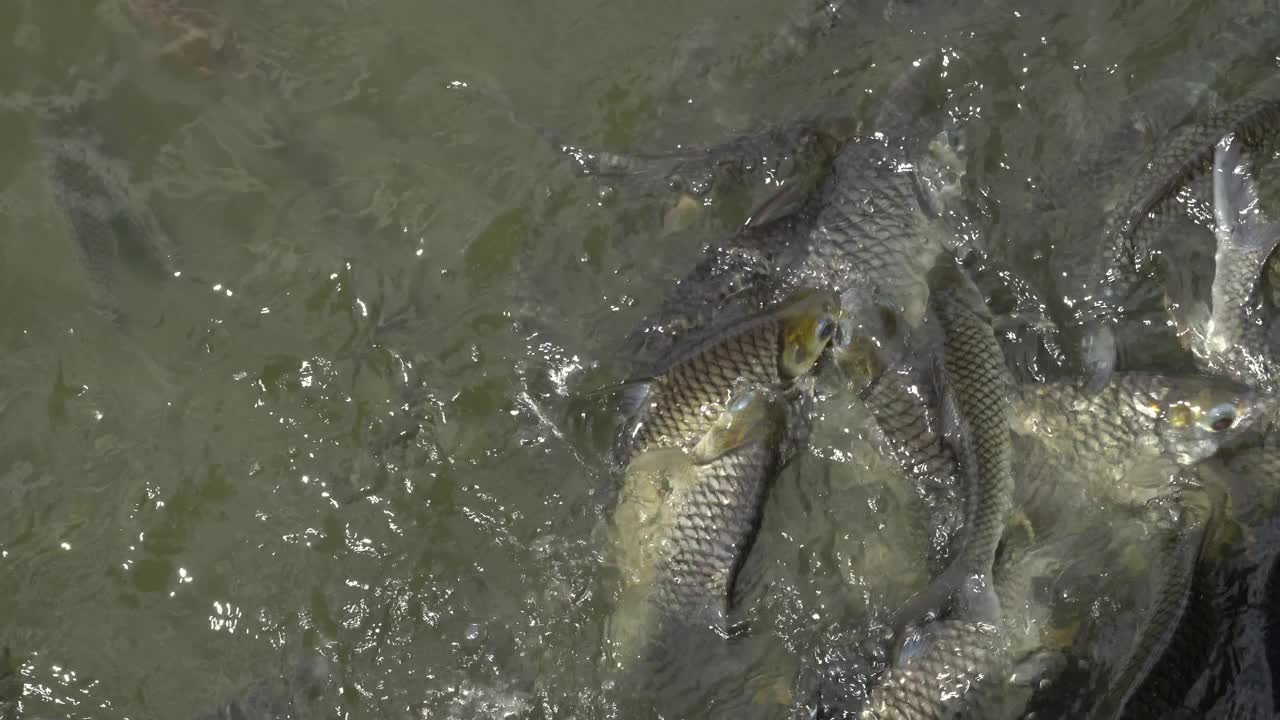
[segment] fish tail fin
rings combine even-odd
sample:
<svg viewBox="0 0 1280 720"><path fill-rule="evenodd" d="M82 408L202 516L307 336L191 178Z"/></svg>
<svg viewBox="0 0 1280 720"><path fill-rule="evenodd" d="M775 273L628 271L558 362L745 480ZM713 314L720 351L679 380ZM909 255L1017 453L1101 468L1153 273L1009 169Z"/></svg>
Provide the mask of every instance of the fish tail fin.
<svg viewBox="0 0 1280 720"><path fill-rule="evenodd" d="M595 400L601 398L616 398L619 410L624 417L629 417L639 410L648 397L654 378L634 378L620 382L606 384L596 388L579 391L578 396L585 399Z"/></svg>
<svg viewBox="0 0 1280 720"><path fill-rule="evenodd" d="M1110 323L1103 321L1091 321L1082 328L1079 350L1079 360L1086 393L1092 395L1097 393L1109 382L1115 371L1118 351L1115 333Z"/></svg>
<svg viewBox="0 0 1280 720"><path fill-rule="evenodd" d="M965 582L964 569L960 563L953 562L926 586L906 601L894 614L891 624L899 633L907 626L924 624L942 615Z"/></svg>
<svg viewBox="0 0 1280 720"><path fill-rule="evenodd" d="M1012 684L1024 687L1032 687L1043 679L1058 676L1066 666L1069 661L1067 654L1062 650L1051 648L1038 648L1025 654L1016 660L1012 670L1009 675L1009 680Z"/></svg>
<svg viewBox="0 0 1280 720"><path fill-rule="evenodd" d="M1234 132L1221 139L1215 148L1213 182L1215 232L1220 245L1233 244L1275 242L1276 233L1250 231L1269 222L1259 207L1259 193L1250 162L1244 152L1243 143Z"/></svg>

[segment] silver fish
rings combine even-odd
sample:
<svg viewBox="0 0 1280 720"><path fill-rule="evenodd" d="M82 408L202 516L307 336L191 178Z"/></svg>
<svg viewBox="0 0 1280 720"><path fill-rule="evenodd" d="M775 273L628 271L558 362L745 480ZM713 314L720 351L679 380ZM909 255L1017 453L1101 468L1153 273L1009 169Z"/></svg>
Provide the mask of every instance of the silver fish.
<svg viewBox="0 0 1280 720"><path fill-rule="evenodd" d="M1268 397L1247 386L1222 378L1198 375L1174 376L1146 373L1118 373L1096 394L1083 385L1067 382L1019 385L1012 401L1013 433L1040 441L1056 466L1057 489L1046 494L1055 497L1053 503L1064 503L1068 494L1074 494L1088 507L1100 502L1139 503L1154 497L1178 465L1192 465L1213 455L1221 446L1249 431L1272 404ZM1129 474L1139 469L1156 477L1157 487L1135 483ZM1045 488L1019 488L1019 494L1039 492Z"/></svg>
<svg viewBox="0 0 1280 720"><path fill-rule="evenodd" d="M943 569L953 549L954 541L964 522L960 498L961 474L954 449L942 426L938 387L927 363L908 361L883 370L860 390L859 395L877 424L885 442L885 450L910 483L923 507L921 522L930 534L928 563L935 574ZM849 355L857 351L841 344L832 348L838 356L848 363Z"/></svg>
<svg viewBox="0 0 1280 720"><path fill-rule="evenodd" d="M1090 389L1098 390L1115 364L1115 338L1111 328L1126 298L1141 282L1141 277L1156 256L1156 244L1163 226L1179 214L1184 190L1203 203L1210 198L1207 186L1214 163L1215 147L1224 136L1234 133L1244 144L1261 154L1268 153L1280 124L1280 84L1270 82L1256 89L1239 101L1191 121L1160 137L1150 158L1139 166L1134 177L1118 194L1101 230L1102 250L1066 275L1079 281L1078 287L1067 290L1077 316L1089 328L1085 341Z"/></svg>
<svg viewBox="0 0 1280 720"><path fill-rule="evenodd" d="M330 671L328 661L321 656L317 655L297 664L289 673L278 678L260 681L248 687L235 697L215 709L197 716L195 720L273 720L284 717L299 717L308 702L318 695L328 681Z"/></svg>
<svg viewBox="0 0 1280 720"><path fill-rule="evenodd" d="M1170 511L1160 522L1155 543L1149 544L1155 555L1151 600L1127 656L1118 670L1109 673L1110 681L1088 717L1096 720L1180 717L1189 714L1183 702L1225 639L1227 620L1224 599L1218 596L1224 546L1229 519L1225 517L1225 494L1187 489L1169 499Z"/></svg>
<svg viewBox="0 0 1280 720"><path fill-rule="evenodd" d="M1271 387L1276 379L1277 364L1273 356L1268 318L1264 318L1260 286L1270 258L1280 240L1280 226L1263 212L1251 166L1244 156L1241 140L1233 133L1222 139L1216 148L1213 175L1215 230L1217 245L1215 269L1211 294L1212 309L1203 328L1203 338L1192 348L1208 369L1239 381L1263 387Z"/></svg>
<svg viewBox="0 0 1280 720"><path fill-rule="evenodd" d="M781 447L787 424L785 404L764 387L741 391L689 453L676 449L651 450L636 457L626 471L623 490L612 517L614 558L623 575L619 603L609 622L609 640L620 665L646 658L652 642L676 628L703 625L726 631L735 577L754 539L767 493L783 462Z"/></svg>
<svg viewBox="0 0 1280 720"><path fill-rule="evenodd" d="M1049 673L1057 656L1043 646L1038 633L1044 619L1030 600L1030 581L1045 569L1044 560L1036 555L1032 528L1020 518L1009 524L993 566L994 592L999 598L1000 612L981 619L960 614L931 622L908 636L891 667L881 674L859 716L860 720L941 720L949 718L1017 717L1030 695L1030 684Z"/></svg>
<svg viewBox="0 0 1280 720"><path fill-rule="evenodd" d="M630 388L638 389L639 406L626 420L615 447L615 461L623 467L634 454L655 447L687 447L709 430L716 415L741 380L779 390L798 390L795 382L810 371L836 332L840 309L835 296L829 292L801 290L781 306L725 328L673 356L652 377L634 381ZM801 408L803 391L792 393L797 414Z"/></svg>
<svg viewBox="0 0 1280 720"><path fill-rule="evenodd" d="M899 610L897 624L916 621L928 611L938 611L949 597L988 606L985 614L999 616L999 601L992 590L992 567L1013 500L1012 450L1010 431L1009 399L1014 387L1005 362L1004 353L992 329L991 316L979 291L955 264L947 260L930 272L931 293L929 303L943 336L940 363L945 412L956 427L960 466L963 526L958 537L958 547L948 567L928 587Z"/></svg>
<svg viewBox="0 0 1280 720"><path fill-rule="evenodd" d="M137 196L125 165L103 151L101 140L83 124L80 111L42 122L39 144L48 163L51 187L58 204L66 214L81 260L89 275L97 311L118 323L123 315L116 294L121 272L136 266L160 278L172 275L174 250L170 239L145 203Z"/></svg>
<svg viewBox="0 0 1280 720"><path fill-rule="evenodd" d="M844 314L856 323L879 316L881 309L897 314L905 326L914 327L923 317L927 295L926 273L943 252L962 250L960 240L938 216L952 195L960 161L948 147L931 146L923 154L901 147L902 134L919 132L914 126L885 128L879 137L854 137L834 131L826 135L840 139L838 151L824 179L814 188L795 198L785 187L778 204L787 210L765 209L766 221L751 220L736 234L714 244L707 257L676 285L658 311L649 316L628 339L626 353L644 371L700 333L735 322L777 302L798 287L824 287L840 294ZM885 123L896 123L903 113L895 109L916 107L924 90L918 81L927 63L910 69L885 102Z"/></svg>

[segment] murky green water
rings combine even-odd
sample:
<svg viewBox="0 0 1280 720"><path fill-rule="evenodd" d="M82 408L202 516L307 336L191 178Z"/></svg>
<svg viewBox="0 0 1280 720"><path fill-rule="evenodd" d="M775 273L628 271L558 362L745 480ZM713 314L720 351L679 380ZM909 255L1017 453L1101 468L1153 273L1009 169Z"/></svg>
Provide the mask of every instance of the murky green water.
<svg viewBox="0 0 1280 720"><path fill-rule="evenodd" d="M243 64L199 70L160 49L171 38L115 0L86 3L9 0L0 11L0 262L0 341L0 676L0 713L26 718L189 718L318 651L332 673L319 704L324 716L383 718L607 717L613 712L599 645L608 600L595 582L603 562L600 530L609 416L587 391L619 376L618 342L703 250L741 220L749 200L726 198L680 233L663 230L669 201L575 177L568 163L492 97L501 93L518 115L592 147L654 150L841 108L866 121L886 86L911 59L948 47L964 70L948 106L973 123L971 173L996 202L1025 200L1028 182L1067 160L1117 103L1155 77L1186 75L1229 92L1236 75L1204 77L1204 61L1239 59L1242 48L1212 45L1239 9L1213 2L903 3L851 3L837 29L803 56L762 61L772 31L796 11L796 2L423 3L412 0L194 1L233 29ZM754 631L671 688L706 717L783 717L796 671L830 629L901 598L913 581L900 558L913 552L900 521L901 494L866 435L853 398L832 400L811 451L780 478L745 573L741 605ZM123 250L115 293L121 324L95 313L95 292L35 141L51 103L98 95L91 126L128 171L138 199L153 210L174 246L177 278L137 271ZM1022 238L1009 254L1034 269L1035 239ZM1275 64L1254 56L1252 72Z"/></svg>

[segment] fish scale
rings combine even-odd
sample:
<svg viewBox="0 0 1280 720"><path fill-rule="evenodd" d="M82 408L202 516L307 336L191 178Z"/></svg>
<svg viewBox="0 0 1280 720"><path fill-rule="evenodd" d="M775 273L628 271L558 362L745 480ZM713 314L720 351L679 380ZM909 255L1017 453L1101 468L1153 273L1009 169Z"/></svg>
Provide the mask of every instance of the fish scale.
<svg viewBox="0 0 1280 720"><path fill-rule="evenodd" d="M962 482L962 526L950 564L923 590L897 610L893 624L900 633L934 612L941 616L917 630L926 646L919 654L900 658L873 689L870 705L860 716L866 720L930 720L954 716L961 702L968 708L975 700L969 691L1007 662L1007 635L993 624L1004 621L995 562L1012 504L1013 488L1009 404L1012 382L983 297L966 275L952 262L942 262L929 272L929 309L941 332L940 383L948 413L959 426L957 451ZM958 600L947 616L940 615L948 600Z"/></svg>
<svg viewBox="0 0 1280 720"><path fill-rule="evenodd" d="M1019 604L1030 597L1031 583L1039 562L1030 551L1034 540L1029 525L1010 523L992 569L995 593L1001 598L1002 611L988 622L954 616L925 625L900 652L892 667L883 672L859 716L860 720L936 720L966 718L1018 717L1026 695L1020 692L1009 693L1014 675L1026 675L1028 680L1041 676L1034 659L1042 647L1032 619Z"/></svg>
<svg viewBox="0 0 1280 720"><path fill-rule="evenodd" d="M672 289L664 303L627 339L628 351L641 369L649 367L666 352L688 345L690 336L755 311L777 299L778 294L799 285L833 288L845 296L844 310L858 316L876 304L896 310L913 326L923 315L927 291L924 275L943 251L959 252L963 243L937 218L936 211L947 204L922 186L914 160L919 153L890 144L881 137L853 137L845 128L835 127L819 135L826 140L823 156L835 155L823 180L797 200L796 206L761 223L754 218L732 236L713 244L705 258ZM927 100L920 82L902 82L889 89L885 108L912 108ZM896 124L890 117L911 117L911 128L877 127L890 136L916 128L917 112L886 112L886 124ZM908 80L915 80L932 65L925 63L908 71Z"/></svg>
<svg viewBox="0 0 1280 720"><path fill-rule="evenodd" d="M923 317L928 290L924 275L946 248L940 238L946 236L925 210L930 206L902 152L876 138L857 138L850 140L833 163L831 175L821 188L822 205L806 243L798 244L805 254L798 266L801 275L840 289L855 305L846 304L847 312L869 312L872 305L887 307L899 314L909 326L916 326Z"/></svg>
<svg viewBox="0 0 1280 720"><path fill-rule="evenodd" d="M756 444L740 452L735 452L706 468L698 484L682 497L672 497L672 503L679 511L671 533L670 543L677 549L666 562L658 592L660 604L684 618L703 616L710 610L713 619L727 615L733 581L750 540L759 522L759 512L743 512L743 507L762 508L771 467L777 463L777 449Z"/></svg>
<svg viewBox="0 0 1280 720"><path fill-rule="evenodd" d="M764 358L776 358L781 349L777 332L764 332L729 338L723 345L713 348L706 354L695 357L691 362L676 366L670 373L655 380L650 397L638 420L640 429L632 446L638 451L652 447L682 446L706 431L714 420L713 408L723 407L728 389L739 378L748 383L775 386L783 384L776 363L766 362Z"/></svg>
<svg viewBox="0 0 1280 720"><path fill-rule="evenodd" d="M1223 631L1228 625L1221 590L1221 554L1222 498L1211 500L1208 517L1196 517L1186 508L1181 510L1178 521L1171 527L1162 528L1155 543L1156 563L1152 600L1127 658L1114 674L1108 690L1089 715L1090 719L1176 717L1179 712L1188 712L1184 702L1197 679L1206 671L1223 638Z"/></svg>
<svg viewBox="0 0 1280 720"><path fill-rule="evenodd" d="M1230 134L1219 143L1214 156L1213 191L1217 246L1211 296L1212 310L1203 327L1197 329L1202 337L1193 349L1206 368L1243 382L1265 387L1275 383L1277 370L1269 335L1269 318L1264 318L1260 286L1270 258L1280 238L1280 227L1262 212L1254 174L1255 168L1245 155L1242 139Z"/></svg>
<svg viewBox="0 0 1280 720"><path fill-rule="evenodd" d="M936 579L933 592L953 592L975 575L989 577L1012 500L1013 489L1009 405L1013 382L1005 365L1003 352L991 326L989 311L976 288L955 264L943 263L930 273L932 289L929 303L943 333L941 361L944 393L954 402L956 419L961 425L961 469L964 482L964 526L961 531L962 545L948 569ZM916 601L911 602L902 617L914 621Z"/></svg>
<svg viewBox="0 0 1280 720"><path fill-rule="evenodd" d="M1272 83L1214 113L1204 120L1183 126L1161 142L1157 154L1143 169L1116 206L1117 212L1109 218L1104 234L1110 241L1111 258L1138 262L1151 254L1150 246L1133 244L1139 229L1152 218L1165 216L1168 203L1175 202L1178 189L1209 174L1213 163L1215 146L1222 137L1233 132L1239 133L1242 142L1261 153L1273 145L1274 129L1280 125L1280 85Z"/></svg>
<svg viewBox="0 0 1280 720"><path fill-rule="evenodd" d="M929 565L935 572L941 569L948 556L950 542L957 532L962 520L959 514L958 471L955 453L943 439L940 419L933 410L937 405L931 378L917 377L923 374L916 366L901 370L889 370L877 377L860 393L863 401L875 419L888 445L888 452L901 468L928 509L927 527L931 533Z"/></svg>
<svg viewBox="0 0 1280 720"><path fill-rule="evenodd" d="M833 333L839 305L834 294L802 289L778 307L747 318L718 331L711 331L680 353L674 353L662 364L654 367L654 377L634 381L644 392L640 404L625 422L614 448L614 465L623 468L632 457L651 448L686 448L699 439L712 425L737 383L786 391L795 389L797 376L806 374L830 339L830 334L820 338L814 334L821 325ZM811 392L803 390L786 393L792 421L786 444L789 452L795 452L808 432L806 410Z"/></svg>
<svg viewBox="0 0 1280 720"><path fill-rule="evenodd" d="M637 457L627 469L626 491L614 512L615 558L624 575L622 593L610 623L610 641L623 661L656 659L654 653L675 629L710 626L725 630L736 576L757 532L767 494L784 461L782 441L788 423L786 401L764 390L754 389L736 397L693 452L657 448ZM736 424L740 429L737 435L714 434Z"/></svg>
<svg viewBox="0 0 1280 720"><path fill-rule="evenodd" d="M961 708L952 706L963 700L967 707L975 697L973 690L984 681L992 678L993 670L1007 660L1004 640L996 627L982 623L959 621L941 621L929 625L926 649L903 664L888 670L877 685L868 706L859 714L860 720L938 720L959 715Z"/></svg>
<svg viewBox="0 0 1280 720"><path fill-rule="evenodd" d="M1250 430L1270 405L1268 397L1229 379L1198 375L1176 376L1147 373L1117 373L1096 393L1077 383L1024 384L1017 387L1012 400L1013 432L1037 443L1045 452L1047 461L1054 470L1043 475L1059 478L1052 489L1020 483L1019 498L1049 489L1049 495L1037 499L1035 513L1047 513L1046 522L1059 522L1065 507L1095 507L1100 503L1140 504L1159 494L1178 465L1194 464L1214 454L1222 445ZM1231 406L1235 419L1230 428L1214 432L1205 427L1204 416L1214 408ZM1191 416L1182 426L1173 422L1170 413L1179 410Z"/></svg>
<svg viewBox="0 0 1280 720"><path fill-rule="evenodd" d="M1268 82L1245 97L1202 118L1187 123L1161 137L1150 160L1134 168L1132 181L1125 185L1107 213L1101 230L1102 246L1076 263L1062 265L1069 295L1074 298L1076 319L1093 327L1093 343L1099 348L1111 348L1091 360L1090 388L1095 391L1115 367L1114 338L1108 324L1122 313L1124 301L1140 284L1158 253L1156 245L1174 219L1186 212L1185 203L1202 204L1208 199L1208 182L1217 142L1227 134L1236 133L1241 141L1260 156L1268 156L1276 146L1276 128L1280 126L1280 83Z"/></svg>
<svg viewBox="0 0 1280 720"><path fill-rule="evenodd" d="M1155 420L1140 412L1131 399L1144 397L1136 379L1120 373L1096 396L1075 385L1026 385L1019 388L1014 407L1015 414L1032 432L1045 438L1058 454L1070 457L1073 476L1085 478L1097 478L1098 487L1105 487L1123 478L1128 472L1140 448L1155 446Z"/></svg>

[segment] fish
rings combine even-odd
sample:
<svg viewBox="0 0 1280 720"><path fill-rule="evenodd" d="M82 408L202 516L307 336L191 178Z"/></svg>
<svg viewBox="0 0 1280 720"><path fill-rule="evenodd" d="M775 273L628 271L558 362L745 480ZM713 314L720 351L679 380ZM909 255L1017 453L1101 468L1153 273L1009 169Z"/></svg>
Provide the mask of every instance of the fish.
<svg viewBox="0 0 1280 720"><path fill-rule="evenodd" d="M1179 127L1158 143L1156 154L1126 189L1107 220L1104 232L1114 262L1135 265L1149 260L1153 250L1143 233L1152 216L1169 215L1170 206L1177 202L1177 190L1198 181L1207 181L1213 168L1217 145L1226 135L1233 135L1252 150L1263 154L1274 145L1274 135L1280 127L1280 83L1270 82L1256 88L1245 97L1205 117Z"/></svg>
<svg viewBox="0 0 1280 720"><path fill-rule="evenodd" d="M1270 425L1240 443L1217 455L1211 461L1198 466L1201 475L1228 488L1233 516L1240 522L1249 526L1264 525L1280 511L1280 494L1275 491L1280 485L1280 434L1274 425Z"/></svg>
<svg viewBox="0 0 1280 720"><path fill-rule="evenodd" d="M526 118L494 83L469 83L466 87L499 109L512 124L539 137L547 146L570 161L571 168L578 177L598 179L630 192L675 198L664 223L668 230L683 229L671 221L681 216L690 216L705 205L725 200L731 190L757 183L763 185L752 193L758 201L743 223L744 227L756 226L793 211L814 186L844 142L854 133L855 122L841 114L819 113L781 125L744 131L710 143L687 143L668 150L626 153L588 147L565 137L561 131ZM602 191L613 192L614 186Z"/></svg>
<svg viewBox="0 0 1280 720"><path fill-rule="evenodd" d="M670 629L702 625L727 632L736 575L753 543L771 484L784 463L781 447L787 424L785 402L767 387L753 386L738 392L690 451L658 447L636 457L627 468L622 490L611 519L613 557L623 576L619 601L609 621L608 641L620 665L647 658L653 643Z"/></svg>
<svg viewBox="0 0 1280 720"><path fill-rule="evenodd" d="M1264 556L1259 563L1255 572L1260 590L1257 594L1269 602L1256 602L1253 607L1260 607L1262 616L1259 623L1262 627L1262 638L1265 651L1267 665L1270 671L1273 707L1280 709L1280 609L1273 600L1280 594L1280 543L1276 539L1276 523L1272 522L1265 543Z"/></svg>
<svg viewBox="0 0 1280 720"><path fill-rule="evenodd" d="M891 350L841 336L832 352L847 377L872 378L860 392L888 441L890 450L926 500L935 534L944 527L948 536L936 537L930 564L937 575L931 583L896 612L892 622L904 649L876 683L859 718L946 717L959 707L970 711L988 707L992 697L984 687L980 697L967 694L970 688L988 684L994 674L1020 665L1028 640L1014 632L1003 608L1021 608L1027 592L1027 580L1017 577L1027 569L1014 563L1004 541L1013 483L1009 455L1009 421L1001 408L1008 402L1010 378L985 302L968 277L949 259L929 273L931 318L935 330L900 339L901 347ZM918 626L904 627L940 609L953 595L957 600L946 615ZM941 356L938 373L923 358L935 351ZM948 423L962 426L962 432L946 432ZM846 677L865 674L860 670L840 673ZM894 336L880 326L875 335Z"/></svg>
<svg viewBox="0 0 1280 720"><path fill-rule="evenodd" d="M733 322L775 302L799 287L819 287L840 293L848 318L876 317L880 306L899 313L909 326L921 319L926 295L924 277L936 257L950 248L962 252L964 245L943 219L962 161L949 143L920 142L926 126L918 120L932 90L924 79L933 64L924 61L909 68L888 92L874 135L857 135L837 117L829 120L831 129L818 134L826 139L822 149L834 157L816 167L822 174L811 183L789 183L751 212L747 221L730 235L710 243L706 256L674 286L659 308L641 321L625 341L626 355L645 365L668 355L691 335ZM723 157L730 168L735 164L734 154L711 151L707 158Z"/></svg>
<svg viewBox="0 0 1280 720"><path fill-rule="evenodd" d="M1041 203L1035 214L1037 227L1043 227L1046 215L1054 225L1067 228L1060 241L1054 242L1050 276L1067 312L1067 325L1078 343L1061 363L1080 375L1091 390L1097 392L1116 368L1120 348L1113 327L1120 317L1120 304L1141 279L1135 269L1120 263L1108 252L1106 223L1135 177L1142 175L1144 164L1159 153L1159 143L1193 115L1196 106L1213 98L1207 85L1179 79L1158 81L1127 100L1118 114L1120 121L1086 139L1085 148L1072 151L1073 158L1046 181ZM1081 190L1092 191L1094 212L1079 213ZM1072 207L1061 208L1061 197L1072 199Z"/></svg>
<svg viewBox="0 0 1280 720"><path fill-rule="evenodd" d="M941 572L948 558L953 539L963 523L959 491L961 479L955 448L945 435L940 410L940 392L929 360L906 339L899 350L878 347L865 336L853 337L845 329L841 329L832 345L832 356L846 383L857 391L857 396L871 414L884 441L882 451L902 472L921 504L920 525L930 533L928 564L933 574ZM891 330L881 327L875 334L890 337Z"/></svg>
<svg viewBox="0 0 1280 720"><path fill-rule="evenodd" d="M212 710L196 715L194 720L272 720L285 717L299 717L301 712L322 690L329 680L330 670L328 660L318 654L299 663L287 673L279 677L260 681L249 686L240 693Z"/></svg>
<svg viewBox="0 0 1280 720"><path fill-rule="evenodd" d="M923 192L904 153L879 138L858 138L847 143L818 189L804 197L797 208L757 225L749 225L712 247L704 258L671 290L658 309L643 320L625 341L626 354L645 366L672 353L709 328L728 325L777 302L800 287L816 287L840 294L844 316L855 319L880 317L882 308L918 321L923 312L925 293L924 274L931 259L943 251L945 231L933 225L922 205Z"/></svg>
<svg viewBox="0 0 1280 720"><path fill-rule="evenodd" d="M622 341L621 356L626 358L633 374L652 374L685 348L698 342L698 338L717 328L729 327L785 300L796 287L787 282L790 248L797 239L803 237L811 221L811 210L807 209L756 227L745 227L709 246L703 258L667 290L661 302L632 328Z"/></svg>
<svg viewBox="0 0 1280 720"><path fill-rule="evenodd" d="M171 239L143 199L138 196L126 165L109 153L85 116L86 108L75 108L40 121L37 143L47 164L53 197L67 218L79 257L89 276L95 308L101 315L119 324L125 318L117 296L121 271L126 268L142 271L158 281L173 276L176 253Z"/></svg>
<svg viewBox="0 0 1280 720"><path fill-rule="evenodd" d="M240 74L246 71L243 52L235 36L223 19L210 12L184 6L173 0L126 0L125 6L135 19L147 25L165 38L166 42L158 53L173 57L205 74L212 74L220 69Z"/></svg>
<svg viewBox="0 0 1280 720"><path fill-rule="evenodd" d="M1273 404L1266 395L1250 387L1225 378L1199 374L1181 375L1120 371L1096 394L1080 381L1018 384L1012 397L1012 431L1017 437L1037 440L1056 467L1057 489L1019 487L1019 495L1044 491L1055 496L1058 509L1046 508L1051 513L1059 513L1066 502L1064 492L1078 493L1097 502L1129 504L1145 502L1158 494L1158 489L1134 482L1129 473L1139 469L1159 476L1159 470L1193 465L1214 455L1220 447L1246 435Z"/></svg>
<svg viewBox="0 0 1280 720"><path fill-rule="evenodd" d="M1087 386L1097 392L1115 368L1115 340L1113 328L1128 295L1134 291L1158 254L1157 243L1164 225L1178 215L1184 203L1206 204L1213 194L1209 186L1217 143L1228 134L1234 134L1246 147L1264 157L1274 148L1276 131L1280 126L1280 83L1270 82L1257 87L1241 99L1200 117L1196 117L1155 139L1150 156L1136 166L1133 176L1112 192L1100 233L1101 246L1082 244L1097 251L1069 271L1063 263L1067 280L1062 287L1077 320L1084 329L1082 345Z"/></svg>
<svg viewBox="0 0 1280 720"><path fill-rule="evenodd" d="M1228 568L1243 586L1243 597L1225 605L1235 615L1235 625L1223 632L1230 644L1226 651L1231 659L1231 681L1206 717L1246 718L1275 716L1280 710L1280 605L1275 601L1280 595L1280 497L1276 490L1280 485L1280 434L1273 425L1243 446L1220 454L1198 468L1205 481L1226 486L1230 504L1230 520L1243 527L1247 540Z"/></svg>
<svg viewBox="0 0 1280 720"><path fill-rule="evenodd" d="M1230 681L1212 686L1221 693L1202 716L1217 718L1272 718L1280 714L1280 606L1274 600L1280 593L1280 519L1272 516L1256 525L1249 525L1250 542L1246 546L1246 551L1235 569L1243 586L1241 596L1227 606L1234 611L1235 623L1222 633L1230 646L1223 651L1230 659Z"/></svg>
<svg viewBox="0 0 1280 720"><path fill-rule="evenodd" d="M956 707L969 701L971 693L985 681L989 680L995 669L1008 664L1003 638L997 626L985 623L945 620L932 622L924 632L910 640L916 647L880 678L873 688L867 706L859 714L859 720L924 720L948 718L958 714Z"/></svg>
<svg viewBox="0 0 1280 720"><path fill-rule="evenodd" d="M823 184L819 212L805 242L794 248L802 256L795 264L797 274L808 282L840 291L843 311L851 318L874 318L889 310L906 329L918 328L924 317L928 295L927 272L949 250L959 252L959 239L932 214L933 202L927 197L905 152L880 138L856 138L848 142L833 164L832 173Z"/></svg>
<svg viewBox="0 0 1280 720"><path fill-rule="evenodd" d="M1058 655L1040 640L1040 628L1043 622L1030 601L1030 582L1046 566L1034 551L1035 533L1021 517L1009 522L992 567L993 591L999 598L1000 612L991 615L988 608L981 609L982 619L973 615L970 609L926 624L906 637L893 661L874 683L867 702L858 715L859 720L941 720L945 718L1018 717L1022 706L1030 697L1031 685L1052 672Z"/></svg>
<svg viewBox="0 0 1280 720"><path fill-rule="evenodd" d="M1030 315L1039 301L1025 296L1029 285L979 243L975 214L963 190L967 163L964 128L944 121L942 128L921 118L936 117L935 99L941 92L934 81L937 57L912 63L891 86L877 116L875 134L850 138L836 157L812 207L814 218L805 241L793 243L792 254L799 259L786 265L805 282L839 290L846 317L856 320L892 313L907 335L919 328L927 312L928 272L944 259L962 261L985 290L1000 288L1026 304L1017 310Z"/></svg>
<svg viewBox="0 0 1280 720"><path fill-rule="evenodd" d="M1107 672L1110 681L1087 717L1091 720L1191 717L1200 714L1184 704L1197 680L1210 666L1213 658L1228 636L1229 618L1222 587L1223 560L1230 533L1229 519L1225 517L1226 493L1187 488L1151 508L1165 514L1158 519L1155 541L1145 544L1154 555L1151 598L1122 665Z"/></svg>
<svg viewBox="0 0 1280 720"><path fill-rule="evenodd" d="M711 144L690 145L662 153L625 154L590 150L568 143L549 130L537 129L553 147L571 159L577 175L617 179L631 187L644 192L670 192L698 197L713 197L725 184L757 177L770 177L779 182L788 176L787 166L821 165L852 131L838 118L819 117L775 128L767 128L739 134Z"/></svg>
<svg viewBox="0 0 1280 720"><path fill-rule="evenodd" d="M988 607L984 610L960 607L956 612L999 616L999 600L994 593L991 574L995 557L1013 501L1012 447L1009 402L1014 384L991 323L991 315L978 289L956 263L946 260L930 271L930 307L942 337L937 364L945 417L958 441L963 525L957 538L958 547L946 569L898 611L894 624L899 627L940 610L947 599Z"/></svg>
<svg viewBox="0 0 1280 720"><path fill-rule="evenodd" d="M743 382L785 390L810 371L836 332L840 307L834 294L816 290L800 290L781 306L749 318L726 329L713 332L672 357L650 377L624 383L639 398L634 411L629 414L614 449L615 466L624 467L634 455L649 449L664 447L687 447L698 441L711 428L717 415L722 411L736 383Z"/></svg>
<svg viewBox="0 0 1280 720"><path fill-rule="evenodd" d="M1267 264L1280 240L1280 225L1271 220L1262 210L1251 164L1243 154L1243 144L1234 133L1223 138L1216 147L1213 176L1215 231L1217 246L1211 295L1212 309L1204 323L1200 336L1192 348L1207 370L1262 388L1274 387L1277 366L1272 347L1269 324L1263 313L1260 285L1267 270Z"/></svg>

